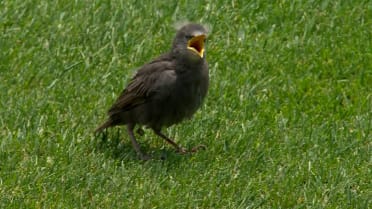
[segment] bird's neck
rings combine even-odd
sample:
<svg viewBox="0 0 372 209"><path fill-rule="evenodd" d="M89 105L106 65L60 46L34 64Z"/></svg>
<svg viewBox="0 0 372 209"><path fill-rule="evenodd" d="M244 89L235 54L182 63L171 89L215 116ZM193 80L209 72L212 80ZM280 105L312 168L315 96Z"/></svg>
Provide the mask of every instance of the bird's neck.
<svg viewBox="0 0 372 209"><path fill-rule="evenodd" d="M178 58L175 60L177 68L176 72L177 71L181 73L189 72L190 73L197 73L201 71L205 61L204 59L197 60L193 60L183 59Z"/></svg>

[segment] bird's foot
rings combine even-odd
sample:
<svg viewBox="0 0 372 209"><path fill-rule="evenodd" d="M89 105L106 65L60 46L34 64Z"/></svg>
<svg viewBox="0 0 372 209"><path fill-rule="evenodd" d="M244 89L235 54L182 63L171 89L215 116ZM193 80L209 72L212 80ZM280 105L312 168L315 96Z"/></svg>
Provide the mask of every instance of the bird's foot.
<svg viewBox="0 0 372 209"><path fill-rule="evenodd" d="M198 145L192 148L191 151L192 152L196 152L200 150L206 150L207 148L205 145L201 144L199 145Z"/></svg>
<svg viewBox="0 0 372 209"><path fill-rule="evenodd" d="M179 149L178 147L177 153L182 154L188 154L189 152L190 151L184 148L180 147Z"/></svg>
<svg viewBox="0 0 372 209"><path fill-rule="evenodd" d="M198 145L194 147L190 150L188 150L184 148L181 147L176 151L181 154L185 154L194 153L200 150L201 149L206 150L206 146L204 145Z"/></svg>
<svg viewBox="0 0 372 209"><path fill-rule="evenodd" d="M140 159L140 160L145 161L153 159L152 158L152 156L150 155L144 154L142 153L138 155Z"/></svg>

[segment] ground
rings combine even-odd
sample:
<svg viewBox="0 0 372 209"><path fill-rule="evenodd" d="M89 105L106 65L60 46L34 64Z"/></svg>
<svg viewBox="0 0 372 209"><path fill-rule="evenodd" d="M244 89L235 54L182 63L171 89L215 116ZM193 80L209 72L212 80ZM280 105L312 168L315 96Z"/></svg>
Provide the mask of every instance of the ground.
<svg viewBox="0 0 372 209"><path fill-rule="evenodd" d="M0 3L0 208L372 208L372 185L371 179L372 151L372 3L368 1L249 1L121 1L117 0L69 1L5 0ZM210 34L207 44L207 58L209 62L211 83L208 96L203 106L192 119L168 129L166 133L187 148L203 143L208 149L191 155L179 155L162 140L146 129L144 136L138 138L145 151L152 154L156 159L144 162L137 159L124 128L112 128L102 135L94 136L92 131L105 120L107 110L138 67L170 48L176 26L185 21L199 22L209 26Z"/></svg>

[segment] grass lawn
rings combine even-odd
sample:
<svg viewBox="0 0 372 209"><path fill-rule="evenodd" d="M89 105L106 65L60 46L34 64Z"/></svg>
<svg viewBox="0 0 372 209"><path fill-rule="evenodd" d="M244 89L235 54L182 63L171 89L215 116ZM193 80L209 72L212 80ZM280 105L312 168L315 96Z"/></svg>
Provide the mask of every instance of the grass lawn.
<svg viewBox="0 0 372 209"><path fill-rule="evenodd" d="M199 1L123 1L92 0L71 1L3 0L0 6L0 208L323 208L372 208L372 2L367 0L301 1ZM97 125L104 121L106 112L138 67L170 48L176 23L187 20L207 24L211 29L207 49L211 82L209 93L204 105L192 119L167 129L165 133L187 148L204 143L208 148L195 154L183 156L175 153L173 148L147 130L145 135L138 138L144 150L159 159L144 162L137 160L124 127L111 128L104 136L95 137L92 132Z"/></svg>

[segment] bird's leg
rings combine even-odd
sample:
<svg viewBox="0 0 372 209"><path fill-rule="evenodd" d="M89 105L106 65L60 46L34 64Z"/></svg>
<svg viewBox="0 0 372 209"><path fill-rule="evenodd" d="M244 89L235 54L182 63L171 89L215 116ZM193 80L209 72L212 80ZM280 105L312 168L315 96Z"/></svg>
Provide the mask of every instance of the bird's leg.
<svg viewBox="0 0 372 209"><path fill-rule="evenodd" d="M144 154L140 149L140 147L135 137L133 132L134 126L133 124L127 124L127 130L132 143L133 147L139 156L141 160L149 160L151 157L147 155Z"/></svg>
<svg viewBox="0 0 372 209"><path fill-rule="evenodd" d="M188 151L184 148L183 148L178 145L172 140L166 136L159 130L153 129L155 134L159 136L165 140L174 147L175 147L176 150L180 153L185 154L189 152L190 151Z"/></svg>

